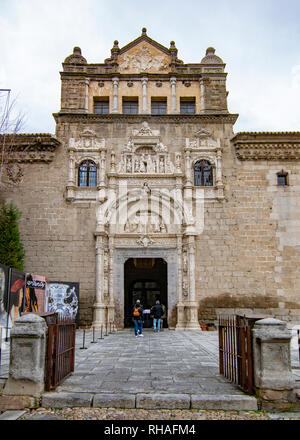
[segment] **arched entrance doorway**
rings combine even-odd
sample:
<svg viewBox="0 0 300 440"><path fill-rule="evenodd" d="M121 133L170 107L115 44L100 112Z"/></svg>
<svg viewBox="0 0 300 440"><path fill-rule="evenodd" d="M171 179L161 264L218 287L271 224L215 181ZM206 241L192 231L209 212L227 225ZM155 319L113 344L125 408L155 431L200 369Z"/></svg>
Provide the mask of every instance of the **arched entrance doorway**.
<svg viewBox="0 0 300 440"><path fill-rule="evenodd" d="M168 308L167 281L167 264L165 260L161 258L130 258L125 262L124 269L124 326L129 327L133 326L132 319L132 309L137 299L140 299L145 311L150 311L150 308L154 305L156 300L160 300L161 304L165 305L166 309ZM150 317L149 313L145 313L144 327L149 329L152 325L152 320ZM164 321L164 327L167 327L167 317Z"/></svg>

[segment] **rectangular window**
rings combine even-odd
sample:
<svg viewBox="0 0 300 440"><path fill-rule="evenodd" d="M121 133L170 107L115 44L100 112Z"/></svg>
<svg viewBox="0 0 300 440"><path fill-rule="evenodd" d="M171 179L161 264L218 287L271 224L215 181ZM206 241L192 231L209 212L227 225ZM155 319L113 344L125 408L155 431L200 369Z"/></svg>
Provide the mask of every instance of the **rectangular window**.
<svg viewBox="0 0 300 440"><path fill-rule="evenodd" d="M138 98L123 98L123 114L138 114Z"/></svg>
<svg viewBox="0 0 300 440"><path fill-rule="evenodd" d="M102 98L104 99L100 99L94 100L94 113L97 114L108 114L109 112L109 99L107 98Z"/></svg>
<svg viewBox="0 0 300 440"><path fill-rule="evenodd" d="M151 114L159 114L157 115L166 114L167 112L167 99L165 98L152 98L151 103Z"/></svg>
<svg viewBox="0 0 300 440"><path fill-rule="evenodd" d="M282 186L288 185L288 173L283 173L282 171L281 173L277 173L277 185Z"/></svg>
<svg viewBox="0 0 300 440"><path fill-rule="evenodd" d="M180 98L180 114L189 114L187 115L195 114L195 98Z"/></svg>

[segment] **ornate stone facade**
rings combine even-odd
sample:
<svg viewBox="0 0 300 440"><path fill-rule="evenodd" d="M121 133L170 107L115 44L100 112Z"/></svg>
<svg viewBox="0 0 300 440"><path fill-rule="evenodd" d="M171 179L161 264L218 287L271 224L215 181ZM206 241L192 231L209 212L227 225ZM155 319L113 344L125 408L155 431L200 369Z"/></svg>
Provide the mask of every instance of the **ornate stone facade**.
<svg viewBox="0 0 300 440"><path fill-rule="evenodd" d="M80 324L98 327L114 320L120 329L126 324L127 305L134 298L134 288L129 291L126 282L126 261L145 260L167 265L164 299L167 306L169 327L174 329L199 328L201 323L214 321L219 313L226 311L261 313L292 321L300 320L300 302L298 296L300 281L297 265L300 261L299 155L300 133L233 133L233 126L238 116L228 112L225 65L210 47L200 63L185 64L178 58L175 43L171 41L169 49L152 40L143 28L141 36L121 49L115 40L110 57L102 64L88 64L78 47L63 62L61 108L55 115L56 135L17 135L11 143L12 152L3 177L12 184L3 191L6 198L15 202L22 212L21 231L26 251L26 266L28 271L42 274L48 278L80 282ZM288 175L288 184L279 186L278 175ZM149 270L149 283L162 282Z"/></svg>

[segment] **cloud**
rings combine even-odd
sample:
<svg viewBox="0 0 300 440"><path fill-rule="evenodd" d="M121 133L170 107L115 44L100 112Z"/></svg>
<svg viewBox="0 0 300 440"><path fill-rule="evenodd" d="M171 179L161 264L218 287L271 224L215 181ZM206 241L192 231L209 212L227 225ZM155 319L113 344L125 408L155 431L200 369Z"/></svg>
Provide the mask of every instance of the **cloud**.
<svg viewBox="0 0 300 440"><path fill-rule="evenodd" d="M298 45L300 31L297 22L300 7L298 1L290 0L288 9L284 0L241 2L237 0L217 0L213 3L196 0L186 0L183 5L170 0L156 0L142 4L136 0L116 0L112 3L105 0L53 0L49 1L31 0L1 0L3 4L0 20L0 38L2 61L0 68L0 87L11 88L13 96L18 96L18 105L27 115L26 131L37 132L54 132L55 124L52 114L60 109L60 78L61 64L66 57L71 54L74 46L78 46L89 63L101 63L108 57L114 40L119 39L120 48L139 36L143 26L147 27L148 35L160 43L168 47L170 41L175 40L179 57L185 62L200 62L208 46L214 46L218 55L227 63L229 99L229 107L231 112L240 114L234 130L299 130L299 111L296 104L299 100L300 60Z"/></svg>

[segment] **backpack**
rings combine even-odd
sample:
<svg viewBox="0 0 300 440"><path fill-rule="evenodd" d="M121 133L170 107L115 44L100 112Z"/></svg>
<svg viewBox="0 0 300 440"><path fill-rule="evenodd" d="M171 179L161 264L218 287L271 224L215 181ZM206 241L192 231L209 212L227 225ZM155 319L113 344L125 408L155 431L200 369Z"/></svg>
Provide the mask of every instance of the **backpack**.
<svg viewBox="0 0 300 440"><path fill-rule="evenodd" d="M139 309L135 307L133 312L133 316L136 317L140 316Z"/></svg>

